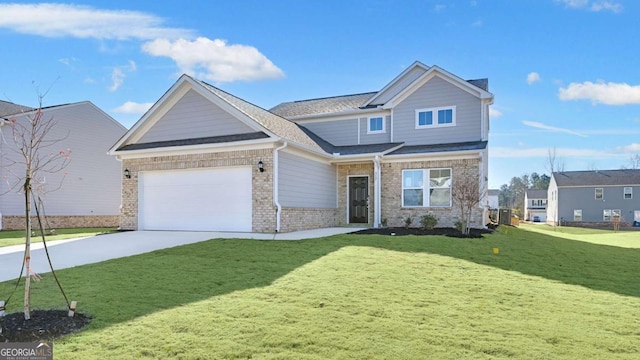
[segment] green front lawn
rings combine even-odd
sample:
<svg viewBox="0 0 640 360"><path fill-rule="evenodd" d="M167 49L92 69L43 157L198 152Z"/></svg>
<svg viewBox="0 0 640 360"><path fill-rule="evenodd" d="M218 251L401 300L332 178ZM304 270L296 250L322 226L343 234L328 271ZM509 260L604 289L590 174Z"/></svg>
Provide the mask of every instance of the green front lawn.
<svg viewBox="0 0 640 360"><path fill-rule="evenodd" d="M575 227L555 227L544 224L521 224L521 227L526 230L561 238L588 242L597 244L633 248L640 248L640 230L635 228L629 229L624 229L616 232L608 229L599 229Z"/></svg>
<svg viewBox="0 0 640 360"><path fill-rule="evenodd" d="M498 232L483 239L466 240L436 236L413 236L399 237L344 235L305 241L216 240L59 271L58 275L71 299L78 301L78 309L95 317L87 330L56 341L54 349L56 359L110 359L133 358L168 359L528 359L637 359L640 355L640 260L640 250L581 242L503 226ZM49 275L35 285L33 303L42 308L64 308L64 302ZM0 284L0 299L6 298L14 285L8 282ZM20 310L19 299L8 304L8 312Z"/></svg>
<svg viewBox="0 0 640 360"><path fill-rule="evenodd" d="M69 229L56 229L53 235L49 230L45 230L45 240L50 241L61 240L75 238L86 237L115 232L116 228L73 228ZM25 230L11 231L2 230L4 231L0 231L0 247L24 244L25 240ZM42 242L41 233L39 230L33 230L32 243Z"/></svg>

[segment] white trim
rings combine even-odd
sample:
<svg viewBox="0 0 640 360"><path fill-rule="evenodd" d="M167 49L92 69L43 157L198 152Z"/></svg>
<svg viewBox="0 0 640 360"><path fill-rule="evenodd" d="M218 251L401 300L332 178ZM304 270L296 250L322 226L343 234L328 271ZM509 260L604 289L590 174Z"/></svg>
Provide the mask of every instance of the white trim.
<svg viewBox="0 0 640 360"><path fill-rule="evenodd" d="M318 121L330 121L346 119L353 119L353 115L360 117L360 116L371 113L379 112L383 108L377 107L374 107L366 109L348 110L347 111L324 113L304 115L285 117L282 118L295 122L303 123ZM335 119L323 119L326 118L331 118L335 116Z"/></svg>
<svg viewBox="0 0 640 360"><path fill-rule="evenodd" d="M413 64L408 67L401 73L397 76L384 87L369 99L363 106L367 106L382 95L389 89L394 86L397 82L416 68L422 68L426 73L429 69L429 66L426 65L416 60Z"/></svg>
<svg viewBox="0 0 640 360"><path fill-rule="evenodd" d="M367 134L379 134L386 133L386 117L387 116L384 115L380 116L371 116L367 118L367 125L366 123L367 129ZM374 119L381 119L382 130L371 130L371 120Z"/></svg>
<svg viewBox="0 0 640 360"><path fill-rule="evenodd" d="M452 195L453 173L453 168L449 167L436 167L432 168L409 168L401 170L401 208L453 208ZM430 190L433 188L429 185L431 180L430 172L435 170L449 170L450 174L449 195L449 205L435 206L431 204ZM405 188L404 177L404 173L410 171L422 171L423 183L421 187L412 187L408 189L419 189L423 190L422 201L422 205L408 206L404 204L404 192ZM443 187L436 187L436 189L447 189Z"/></svg>
<svg viewBox="0 0 640 360"><path fill-rule="evenodd" d="M383 107L385 109L389 109L394 107L403 101L414 92L421 87L427 82L436 76L481 99L493 99L493 94L483 90L456 76L434 65L424 74L387 102Z"/></svg>
<svg viewBox="0 0 640 360"><path fill-rule="evenodd" d="M346 205L346 223L350 225L350 195L349 178L356 177L367 177L367 191L368 195L367 200L367 222L362 224L368 224L370 220L370 214L369 199L371 195L369 192L370 178L368 174L359 175L353 174L355 175L347 175L346 182L346 200L347 198Z"/></svg>
<svg viewBox="0 0 640 360"><path fill-rule="evenodd" d="M376 155L374 158L374 209L373 214L374 218L373 225L374 228L379 228L381 220L381 173L380 156Z"/></svg>
<svg viewBox="0 0 640 360"><path fill-rule="evenodd" d="M449 127L456 126L456 106L444 106L429 108L415 109L415 130L434 128L439 127ZM452 110L452 123L444 123L442 124L438 123L438 112L445 110ZM432 124L422 125L419 124L419 113L425 113L430 111L432 114Z"/></svg>
<svg viewBox="0 0 640 360"><path fill-rule="evenodd" d="M162 147L158 148L146 149L123 151L119 151L114 154L118 159L131 159L144 158L158 156L169 156L195 154L212 153L261 149L272 148L277 139L265 138L267 139L234 142L232 146L229 143L207 144L184 146Z"/></svg>
<svg viewBox="0 0 640 360"><path fill-rule="evenodd" d="M279 201L279 151L287 147L288 143L284 141L283 145L275 149L273 155L274 159L274 163L273 165L274 169L273 174L273 200L276 207L276 227L275 231L277 234L280 230L281 224L281 217L282 207Z"/></svg>
<svg viewBox="0 0 640 360"><path fill-rule="evenodd" d="M633 187L623 187L623 200L629 200L633 199ZM631 190L629 191L630 197L628 198L626 197L627 191L627 189Z"/></svg>
<svg viewBox="0 0 640 360"><path fill-rule="evenodd" d="M480 157L481 151L475 150L466 150L468 151L442 152L433 153L411 154L391 155L387 155L383 158L383 162L388 163L398 162L417 161L430 161L447 160L476 159Z"/></svg>

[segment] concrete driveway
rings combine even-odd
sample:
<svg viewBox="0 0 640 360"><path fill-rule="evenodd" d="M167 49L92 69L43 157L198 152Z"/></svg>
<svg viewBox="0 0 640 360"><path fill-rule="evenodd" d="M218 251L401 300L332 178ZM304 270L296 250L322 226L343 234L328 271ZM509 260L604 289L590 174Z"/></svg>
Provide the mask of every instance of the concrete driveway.
<svg viewBox="0 0 640 360"><path fill-rule="evenodd" d="M157 250L219 238L237 238L263 240L297 240L329 236L357 231L362 228L327 228L321 229L279 234L232 233L222 232L153 231L130 231L84 238L49 242L48 246L54 268L56 270L149 252ZM0 281L16 279L20 273L24 250L24 245L18 245L0 248ZM32 244L32 270L38 274L48 273L50 270L42 243Z"/></svg>

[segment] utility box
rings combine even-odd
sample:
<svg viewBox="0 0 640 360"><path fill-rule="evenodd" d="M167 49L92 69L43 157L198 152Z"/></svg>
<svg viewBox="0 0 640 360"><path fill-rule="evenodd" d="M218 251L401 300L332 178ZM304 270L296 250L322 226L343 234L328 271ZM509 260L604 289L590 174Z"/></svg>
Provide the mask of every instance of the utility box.
<svg viewBox="0 0 640 360"><path fill-rule="evenodd" d="M499 212L499 224L502 225L511 225L511 210L509 209L500 209Z"/></svg>

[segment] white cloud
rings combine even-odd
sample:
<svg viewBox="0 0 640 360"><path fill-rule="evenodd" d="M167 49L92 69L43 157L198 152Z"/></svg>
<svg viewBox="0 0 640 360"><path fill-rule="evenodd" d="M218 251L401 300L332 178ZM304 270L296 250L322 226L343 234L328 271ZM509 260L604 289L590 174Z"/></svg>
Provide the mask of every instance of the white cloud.
<svg viewBox="0 0 640 360"><path fill-rule="evenodd" d="M566 7L570 8L581 9L588 9L586 10L597 12L605 10L611 11L615 13L619 13L624 9L621 3L615 1L605 0L589 1L591 0L556 0L556 2L563 3Z"/></svg>
<svg viewBox="0 0 640 360"><path fill-rule="evenodd" d="M477 20L470 25L473 27L482 27L483 25L483 21L479 19L480 20Z"/></svg>
<svg viewBox="0 0 640 360"><path fill-rule="evenodd" d="M500 117L504 114L502 112L492 107L490 107L489 112L490 117L494 117L495 118Z"/></svg>
<svg viewBox="0 0 640 360"><path fill-rule="evenodd" d="M172 41L165 39L158 39L146 43L142 46L143 51L153 56L161 56L168 57L175 61L181 71L187 74L217 82L248 81L283 77L284 73L267 58L254 47L240 44L227 44L226 40L217 39L213 40L204 37L200 37L193 41L182 39Z"/></svg>
<svg viewBox="0 0 640 360"><path fill-rule="evenodd" d="M544 124L539 122L527 121L522 121L523 124L527 126L535 128L553 132L567 133L568 134L577 136L582 137L588 137L587 135L568 129L556 127Z"/></svg>
<svg viewBox="0 0 640 360"><path fill-rule="evenodd" d="M130 114L143 114L147 111L152 107L154 103L139 103L128 101L113 110L115 113Z"/></svg>
<svg viewBox="0 0 640 360"><path fill-rule="evenodd" d="M136 71L137 67L136 63L130 59L128 66L115 67L112 71L111 79L112 83L108 90L112 92L116 91L123 83L126 76L124 71L131 72Z"/></svg>
<svg viewBox="0 0 640 360"><path fill-rule="evenodd" d="M535 72L530 72L527 76L527 82L528 84L532 84L540 81L541 79L539 73Z"/></svg>
<svg viewBox="0 0 640 360"><path fill-rule="evenodd" d="M595 83L587 81L583 83L571 83L567 88L560 88L559 93L559 98L564 101L573 100L590 100L595 104L600 103L608 105L617 105L640 104L640 85L632 86L625 83L607 83L601 82Z"/></svg>
<svg viewBox="0 0 640 360"><path fill-rule="evenodd" d="M632 144L625 146L621 147L617 147L616 150L620 152L627 153L640 153L640 143L632 143Z"/></svg>
<svg viewBox="0 0 640 360"><path fill-rule="evenodd" d="M191 30L163 27L164 20L156 16L142 12L122 10L106 10L80 5L44 3L38 4L11 4L0 4L0 28L7 28L19 33L51 37L68 37L123 40L132 39L148 40L158 38L174 38L187 37L193 34Z"/></svg>
<svg viewBox="0 0 640 360"><path fill-rule="evenodd" d="M440 12L445 10L447 6L443 4L436 4L434 7L434 11L436 12Z"/></svg>

